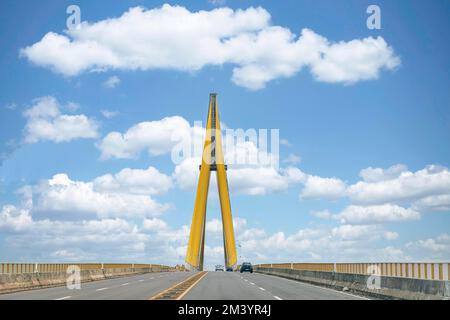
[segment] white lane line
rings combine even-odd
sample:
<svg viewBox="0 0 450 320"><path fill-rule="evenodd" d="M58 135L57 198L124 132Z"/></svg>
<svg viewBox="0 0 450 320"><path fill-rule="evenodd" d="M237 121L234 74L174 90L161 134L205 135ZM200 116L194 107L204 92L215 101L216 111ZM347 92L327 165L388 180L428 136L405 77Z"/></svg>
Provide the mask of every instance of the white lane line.
<svg viewBox="0 0 450 320"><path fill-rule="evenodd" d="M248 282L252 285L256 285L252 282Z"/></svg>
<svg viewBox="0 0 450 320"><path fill-rule="evenodd" d="M137 281L139 282L143 282L145 280L141 279L139 280Z"/></svg>
<svg viewBox="0 0 450 320"><path fill-rule="evenodd" d="M273 296L274 298L278 300L283 300L281 298L277 296Z"/></svg>
<svg viewBox="0 0 450 320"><path fill-rule="evenodd" d="M261 287L259 287L260 290L265 291L265 289Z"/></svg>
<svg viewBox="0 0 450 320"><path fill-rule="evenodd" d="M301 282L303 281L298 281L291 279L279 277L271 275L264 274L260 274L258 275L269 277L278 279L292 282L297 284L314 287L316 288L334 292L335 293L346 295L354 297L365 300L370 300L372 299L362 296L355 295L348 293L329 288L321 286L315 285L309 283Z"/></svg>
<svg viewBox="0 0 450 320"><path fill-rule="evenodd" d="M73 296L66 296L64 297L63 297L55 299L56 300L63 300L71 298Z"/></svg>
<svg viewBox="0 0 450 320"><path fill-rule="evenodd" d="M106 288L101 288L95 290L97 291L101 291L109 289L108 287L104 287Z"/></svg>
<svg viewBox="0 0 450 320"><path fill-rule="evenodd" d="M152 277L148 279L150 279L151 280L155 278L153 277Z"/></svg>
<svg viewBox="0 0 450 320"><path fill-rule="evenodd" d="M121 286L125 286L130 284L128 283L123 283L125 284L121 284Z"/></svg>

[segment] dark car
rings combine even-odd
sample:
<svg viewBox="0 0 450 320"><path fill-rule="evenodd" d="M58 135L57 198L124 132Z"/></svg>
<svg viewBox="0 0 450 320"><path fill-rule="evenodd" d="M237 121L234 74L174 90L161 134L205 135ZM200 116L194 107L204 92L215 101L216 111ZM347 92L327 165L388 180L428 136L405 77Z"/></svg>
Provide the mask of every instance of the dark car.
<svg viewBox="0 0 450 320"><path fill-rule="evenodd" d="M241 274L243 272L247 272L245 271L252 273L253 273L253 267L251 263L249 262L245 262L241 265L240 270Z"/></svg>
<svg viewBox="0 0 450 320"><path fill-rule="evenodd" d="M226 267L226 271L228 272L232 272L233 270L233 268L231 267Z"/></svg>

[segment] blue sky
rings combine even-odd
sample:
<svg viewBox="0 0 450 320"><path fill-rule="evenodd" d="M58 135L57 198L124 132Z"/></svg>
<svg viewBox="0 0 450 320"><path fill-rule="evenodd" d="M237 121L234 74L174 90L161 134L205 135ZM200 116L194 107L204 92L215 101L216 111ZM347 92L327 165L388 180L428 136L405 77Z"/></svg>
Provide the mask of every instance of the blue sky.
<svg viewBox="0 0 450 320"><path fill-rule="evenodd" d="M276 40L282 33L274 33L270 46L260 47L245 42L235 47L218 46L212 57L197 38L209 40L209 30L199 34L175 30L169 25L152 24L154 34L163 33L162 39L146 35L145 28L138 29L145 44L158 53L168 51L168 56L139 56L138 44L127 44L127 34L106 28L95 33L89 27L110 17L134 35L132 22L150 10L161 13L164 2L152 1L2 1L0 15L0 81L2 88L0 98L0 235L2 260L17 261L104 260L181 263L184 255L186 236L194 203L195 179L184 185L179 184L169 150L153 156L147 152L158 135L143 143L132 157L101 158L102 144L111 132L125 133L139 123L177 117L190 125L205 119L209 93L218 91L221 119L229 128L280 129L280 138L289 142L280 145L280 169L263 177L261 168L246 176L241 172L230 173L233 216L240 219L236 230L241 258L257 262L302 261L446 260L450 259L450 172L450 118L449 5L448 1L376 1L381 9L382 30L369 30L366 26L368 1L222 1L215 4L205 1L167 1L173 10L177 4L188 17L202 9L213 23L211 30L227 29L208 15L215 10L235 10L262 7L253 18L244 15L242 25L231 14L230 23L237 23L230 39L248 33L258 37L275 25L296 35L290 41ZM150 166L169 179L167 191L132 192L133 185L121 186L120 190L101 190L88 185L100 176L116 174L124 169L145 170ZM82 204L64 187L57 189L49 182L58 174L65 174L84 200L83 187L94 193L92 201L119 194L123 202L148 199L167 208L158 210L144 209L142 214L122 214L102 205ZM215 219L221 218L217 198L211 195L208 210L207 263L213 264L221 260L221 237ZM38 131L34 117L25 114L41 102L47 108L56 104L59 115L69 116L71 127L54 126L52 133ZM328 39L321 61L310 61L304 57L315 50L311 45L299 53L291 46L301 35L304 28L312 30L314 39ZM81 9L81 21L88 22L79 33L66 34L66 7L76 3ZM84 38L102 45L97 56L88 56L76 48ZM43 38L49 31L68 39L71 47L66 51ZM139 6L144 9L128 20L118 20L129 9ZM137 55L141 64L135 70L127 59L127 54ZM255 195L248 191L264 182L267 188ZM110 62L102 49L114 50L116 60ZM177 50L166 39L180 37ZM110 88L105 83L114 76L120 80ZM270 80L260 80L259 70L269 73ZM235 77L235 68L242 68L242 78ZM73 72L65 67L85 63ZM149 183L159 185L158 177L151 176ZM23 194L24 187L32 190L30 198ZM286 59L282 53L291 51L294 56ZM294 170L296 178L287 173L288 167ZM168 10L177 19L180 12ZM293 155L302 160L289 162ZM71 136L59 142L56 137ZM101 111L114 112L105 117ZM375 51L364 56L365 49ZM117 47L107 42L113 38ZM249 65L260 69L244 69ZM363 42L369 38L377 42Z"/></svg>

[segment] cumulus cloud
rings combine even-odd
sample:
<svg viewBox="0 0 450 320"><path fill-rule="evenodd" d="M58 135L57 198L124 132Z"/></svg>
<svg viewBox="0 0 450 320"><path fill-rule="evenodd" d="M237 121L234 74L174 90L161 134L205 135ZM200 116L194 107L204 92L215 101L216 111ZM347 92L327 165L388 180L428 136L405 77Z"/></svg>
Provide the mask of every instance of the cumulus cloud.
<svg viewBox="0 0 450 320"><path fill-rule="evenodd" d="M138 123L122 133L118 132L112 132L106 135L97 145L102 159L119 158L135 158L145 150L151 155L161 155L171 153L173 161L178 155L178 147L181 154L172 175L173 180L177 186L184 190L195 190L198 180L205 129L200 126L190 126L189 122L180 116L172 116L157 120ZM278 156L270 152L261 149L252 141L238 141L228 146L225 151L225 160L228 165L228 174L230 189L234 193L238 193L254 195L260 195L287 190L288 186L299 182L304 179L304 173L293 167L289 167L280 169L276 168ZM101 178L106 183L113 179L107 176ZM216 179L212 180L213 187ZM224 136L224 141L228 139ZM228 145L224 144L224 149Z"/></svg>
<svg viewBox="0 0 450 320"><path fill-rule="evenodd" d="M409 242L405 245L406 249L412 254L419 255L422 257L422 262L424 258L430 261L435 261L439 259L448 260L450 256L450 234L444 233L435 238L431 238L423 239L418 240Z"/></svg>
<svg viewBox="0 0 450 320"><path fill-rule="evenodd" d="M331 234L335 237L345 240L355 240L366 239L376 234L378 230L378 226L370 225L351 225L345 224L340 226L336 227L331 230Z"/></svg>
<svg viewBox="0 0 450 320"><path fill-rule="evenodd" d="M111 89L115 88L118 84L119 85L121 81L119 77L117 76L112 76L108 78L103 84L104 87Z"/></svg>
<svg viewBox="0 0 450 320"><path fill-rule="evenodd" d="M20 231L28 229L32 223L32 220L27 209L17 208L12 205L5 205L2 209L0 215L0 229L9 229L15 231Z"/></svg>
<svg viewBox="0 0 450 320"><path fill-rule="evenodd" d="M75 139L86 138L96 138L98 135L98 124L93 120L82 114L78 115L72 115L62 114L60 110L61 106L55 98L50 96L39 98L34 100L33 106L26 110L23 114L27 120L24 132L24 139L25 143L36 143L40 141L50 141L58 143L63 142L67 142ZM70 103L69 108L73 107L73 103Z"/></svg>
<svg viewBox="0 0 450 320"><path fill-rule="evenodd" d="M146 169L134 169L126 168L115 174L108 174L98 177L93 180L93 186L95 191L106 192L119 192L142 195L153 195L166 193L172 186L172 181L171 177L159 172L156 168L150 166Z"/></svg>
<svg viewBox="0 0 450 320"><path fill-rule="evenodd" d="M21 55L36 65L47 67L66 76L74 76L82 72L94 70L147 70L164 69L186 71L200 70L206 66L230 64L234 65L232 80L235 84L254 90L260 89L274 79L291 77L307 66L316 81L350 84L354 82L378 78L381 70L392 70L400 64L400 60L382 37L370 37L347 41L333 42L309 29L303 29L299 37L286 28L272 25L270 13L261 7L235 10L228 8L218 8L208 11L192 12L181 6L173 6L166 4L161 7L148 10L141 7L131 8L121 16L92 23L84 22L77 28L65 31L66 35L49 32L39 41L21 50Z"/></svg>
<svg viewBox="0 0 450 320"><path fill-rule="evenodd" d="M43 214L56 213L65 213L57 216L64 218L81 216L106 218L115 217L143 217L159 215L170 207L168 204L160 204L143 192L158 193L154 188L153 182L148 185L145 184L149 175L154 175L165 181L165 178L151 170L144 173L148 176L135 180L134 171L123 171L114 176L110 176L111 179L105 182L104 176L93 182L75 181L70 179L67 174L57 174L33 188L33 194L37 201L36 202L35 210Z"/></svg>
<svg viewBox="0 0 450 320"><path fill-rule="evenodd" d="M335 178L327 178L311 175L306 175L306 178L304 182L304 187L300 195L301 199L320 199L335 200L344 196L346 191L346 184L342 180Z"/></svg>
<svg viewBox="0 0 450 320"><path fill-rule="evenodd" d="M389 250L382 246L385 240L395 240L398 236L397 232L386 231L381 225L342 225L335 227L319 227L300 229L295 233L288 235L281 231L269 234L261 230L255 233L255 236L246 238L241 244L241 254L245 259L258 262L267 263L267 261L276 262L315 262L322 261L326 262L333 261L353 261L357 262L362 261L385 261L390 258L396 253L398 258L400 252L404 256L402 249L393 247Z"/></svg>
<svg viewBox="0 0 450 320"><path fill-rule="evenodd" d="M283 158L283 162L291 165L296 165L300 163L302 158L294 154L290 154L289 156L284 159ZM281 140L280 143L281 145Z"/></svg>
<svg viewBox="0 0 450 320"><path fill-rule="evenodd" d="M369 167L364 169L360 171L360 176L364 181L369 182L376 182L390 180L397 178L404 172L408 171L407 166L402 164L398 164L392 166L387 169L379 168L375 168Z"/></svg>
<svg viewBox="0 0 450 320"><path fill-rule="evenodd" d="M96 146L101 151L101 159L117 158L136 158L144 149L151 155L158 155L170 153L175 146L185 137L191 135L191 128L189 124L184 118L177 116L163 118L160 120L143 122L136 124L123 133L117 132L109 132Z"/></svg>
<svg viewBox="0 0 450 320"><path fill-rule="evenodd" d="M383 205L363 206L351 205L347 207L340 213L334 217L342 223L359 224L375 223L392 222L396 222L412 220L418 220L420 217L420 213L410 208L404 208L396 205L388 204Z"/></svg>
<svg viewBox="0 0 450 320"><path fill-rule="evenodd" d="M374 204L391 202L416 201L431 196L450 194L450 171L445 167L434 165L430 165L422 169L414 172L402 170L386 178L386 174L382 174L376 178L374 182L360 181L348 188L348 194L351 200L356 203L365 204Z"/></svg>
<svg viewBox="0 0 450 320"><path fill-rule="evenodd" d="M278 192L286 191L290 185L298 183L299 178L298 176L303 174L299 169L291 167L278 170L271 166L243 166L239 167L228 166L227 176L230 190L230 192L237 194L256 195L263 195ZM201 157L196 158L190 158L186 159L176 166L172 175L175 182L182 190L195 190L198 181L199 173L199 165L201 162ZM216 188L216 182L213 175L211 178L211 188Z"/></svg>
<svg viewBox="0 0 450 320"><path fill-rule="evenodd" d="M418 210L423 211L450 211L450 194L445 194L441 195L434 195L426 197L414 202L414 203L413 207Z"/></svg>
<svg viewBox="0 0 450 320"><path fill-rule="evenodd" d="M0 229L6 235L5 239L8 245L20 250L20 257L27 257L28 261L39 259L45 261L70 261L85 262L110 260L111 261L124 261L138 257L145 256L145 247L149 239L148 235L138 230L137 226L122 219L85 220L79 221L34 220L29 210L25 209L18 215L10 216L4 215L5 210L11 212L11 205L0 214Z"/></svg>
<svg viewBox="0 0 450 320"><path fill-rule="evenodd" d="M386 221L419 218L419 212L430 211L447 211L450 207L450 172L448 168L437 165L429 165L422 169L415 172L409 171L405 165L399 164L386 169L369 167L360 171L362 180L350 185L337 178L328 178L304 174L304 178L299 180L305 185L299 196L304 199L326 199L331 200L341 198L347 198L354 204L341 213L340 217L346 221L369 220L380 221L387 218ZM399 205L410 206L408 210ZM370 215L374 219L369 219Z"/></svg>
<svg viewBox="0 0 450 320"><path fill-rule="evenodd" d="M110 119L116 117L119 113L118 111L114 111L106 110L105 109L100 111L101 113L105 118Z"/></svg>

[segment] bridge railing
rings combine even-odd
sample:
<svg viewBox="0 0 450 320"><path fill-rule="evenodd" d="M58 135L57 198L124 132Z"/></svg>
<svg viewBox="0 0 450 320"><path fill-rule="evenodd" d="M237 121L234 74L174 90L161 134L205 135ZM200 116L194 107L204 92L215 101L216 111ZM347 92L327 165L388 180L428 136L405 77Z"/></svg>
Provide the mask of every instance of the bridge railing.
<svg viewBox="0 0 450 320"><path fill-rule="evenodd" d="M409 263L401 262L391 262L389 263L286 263L264 264L255 265L256 267L269 268L276 268L302 270L315 271L319 271L354 274L374 274L382 276L386 276L412 278L430 280L449 280L450 270L450 263L444 262L439 263L431 262L413 262Z"/></svg>
<svg viewBox="0 0 450 320"><path fill-rule="evenodd" d="M69 266L78 266L82 270L90 270L113 269L123 269L127 268L142 269L148 268L157 271L174 271L176 268L158 264L125 264L103 263L61 263L63 264L55 263L0 263L0 274L9 274L32 273L44 273L65 272Z"/></svg>

